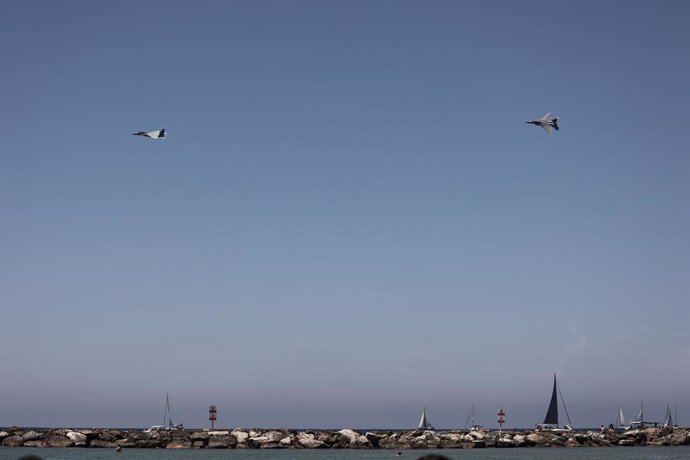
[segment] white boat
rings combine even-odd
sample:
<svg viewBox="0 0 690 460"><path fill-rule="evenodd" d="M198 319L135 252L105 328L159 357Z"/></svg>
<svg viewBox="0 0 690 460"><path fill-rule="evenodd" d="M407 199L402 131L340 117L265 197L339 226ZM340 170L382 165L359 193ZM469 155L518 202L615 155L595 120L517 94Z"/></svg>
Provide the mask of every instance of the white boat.
<svg viewBox="0 0 690 460"><path fill-rule="evenodd" d="M473 404L469 415L463 428L463 429L467 429L469 423L469 430L472 431L489 431L485 427L479 424L475 423L475 407Z"/></svg>
<svg viewBox="0 0 690 460"><path fill-rule="evenodd" d="M636 419L630 422L628 429L633 430L649 428L656 427L659 425L658 422L654 422L650 421L644 419L644 407L641 401L641 408L639 413Z"/></svg>
<svg viewBox="0 0 690 460"><path fill-rule="evenodd" d="M166 393L166 405L162 425L154 425L144 430L147 433L153 431L165 430L170 431L179 430L183 430L184 428L182 423L176 424L173 423L169 400L169 395L170 394Z"/></svg>
<svg viewBox="0 0 690 460"><path fill-rule="evenodd" d="M629 424L627 424L623 414L622 407L619 407L619 411L616 422L616 427L620 430L626 431L630 429L630 428Z"/></svg>
<svg viewBox="0 0 690 460"><path fill-rule="evenodd" d="M574 431L561 393L557 383L556 374L554 374L554 378L553 389L551 399L544 422L536 425L536 430L539 431L562 432L567 432ZM558 395L560 394L563 406L566 416L568 419L568 424L561 426L559 425L558 406Z"/></svg>
<svg viewBox="0 0 690 460"><path fill-rule="evenodd" d="M419 424L418 429L423 430L432 431L435 429L434 428L429 421L427 415L427 409L428 408L424 407L421 418Z"/></svg>
<svg viewBox="0 0 690 460"><path fill-rule="evenodd" d="M677 419L677 415L676 413L676 420L674 420L674 418L671 414L670 407L668 404L666 414L664 420L661 425L661 427L668 428L677 428L678 426Z"/></svg>

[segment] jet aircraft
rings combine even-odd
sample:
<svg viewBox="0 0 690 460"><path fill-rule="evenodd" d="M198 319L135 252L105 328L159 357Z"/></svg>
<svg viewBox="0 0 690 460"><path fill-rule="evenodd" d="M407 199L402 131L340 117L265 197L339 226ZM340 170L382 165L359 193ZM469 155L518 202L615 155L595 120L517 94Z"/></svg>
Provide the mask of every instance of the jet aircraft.
<svg viewBox="0 0 690 460"><path fill-rule="evenodd" d="M535 125L540 126L550 134L555 129L557 132L559 129L558 123L559 119L558 117L553 117L551 113L548 113L541 118L542 119L527 121L526 123Z"/></svg>
<svg viewBox="0 0 690 460"><path fill-rule="evenodd" d="M165 130L166 129L160 129L162 130L148 132L142 131L131 133L134 135L142 136L155 139L164 139L166 135Z"/></svg>

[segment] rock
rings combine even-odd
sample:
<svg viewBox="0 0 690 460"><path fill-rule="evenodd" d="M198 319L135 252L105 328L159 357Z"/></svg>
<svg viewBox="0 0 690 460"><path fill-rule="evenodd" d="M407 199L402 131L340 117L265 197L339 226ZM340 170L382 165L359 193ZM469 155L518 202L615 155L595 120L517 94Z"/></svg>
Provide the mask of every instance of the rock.
<svg viewBox="0 0 690 460"><path fill-rule="evenodd" d="M73 431L69 431L66 433L66 437L70 439L75 447L82 447L86 446L87 442L87 437L86 435L79 432Z"/></svg>
<svg viewBox="0 0 690 460"><path fill-rule="evenodd" d="M24 442L29 441L40 439L42 435L40 435L42 434L35 431L31 431L24 433L21 437Z"/></svg>
<svg viewBox="0 0 690 460"><path fill-rule="evenodd" d="M265 443L260 446L260 449L282 449L286 448L278 443L269 442L271 443Z"/></svg>
<svg viewBox="0 0 690 460"><path fill-rule="evenodd" d="M302 446L306 448L321 448L325 446L325 443L319 440L315 439L314 434L310 433L299 433L296 438L296 442Z"/></svg>
<svg viewBox="0 0 690 460"><path fill-rule="evenodd" d="M205 444L203 440L197 440L192 442L193 448L204 448Z"/></svg>
<svg viewBox="0 0 690 460"><path fill-rule="evenodd" d="M22 446L24 442L21 436L9 436L4 439L2 443L3 447L20 447Z"/></svg>
<svg viewBox="0 0 690 460"><path fill-rule="evenodd" d="M687 434L683 433L676 433L678 434L673 434L671 437L671 444L675 446L687 444L689 439Z"/></svg>
<svg viewBox="0 0 690 460"><path fill-rule="evenodd" d="M45 442L51 447L60 448L70 447L74 445L73 441L65 436L54 435L50 435L45 438Z"/></svg>
<svg viewBox="0 0 690 460"><path fill-rule="evenodd" d="M113 442L116 440L117 436L117 432L115 432L105 431L105 430L98 433L98 438L102 441Z"/></svg>
<svg viewBox="0 0 690 460"><path fill-rule="evenodd" d="M344 429L335 433L340 436L346 438L348 441L349 447L360 448L368 448L372 446L368 439L366 435L362 435L354 430L348 429Z"/></svg>
<svg viewBox="0 0 690 460"><path fill-rule="evenodd" d="M190 439L193 441L200 441L198 440L204 441L208 439L211 433L207 432L195 432L191 434Z"/></svg>
<svg viewBox="0 0 690 460"><path fill-rule="evenodd" d="M10 436L10 434L8 432L4 431L0 431L0 441L1 441L5 438Z"/></svg>
<svg viewBox="0 0 690 460"><path fill-rule="evenodd" d="M621 439L618 443L619 446L632 446L636 443L634 443L634 439L630 438L624 438L626 439Z"/></svg>
<svg viewBox="0 0 690 460"><path fill-rule="evenodd" d="M246 444L248 439L249 439L249 433L246 432L241 430L233 430L231 434L236 438L237 442L242 444Z"/></svg>
<svg viewBox="0 0 690 460"><path fill-rule="evenodd" d="M213 435L208 438L208 442L207 447L211 449L225 449L235 447L237 444L237 440L235 436L228 434L226 435Z"/></svg>
<svg viewBox="0 0 690 460"><path fill-rule="evenodd" d="M46 448L50 446L43 441L41 440L33 440L29 441L26 441L23 445L22 447Z"/></svg>
<svg viewBox="0 0 690 460"><path fill-rule="evenodd" d="M247 443L252 447L260 447L261 445L269 442L267 437L265 436L253 436L248 439Z"/></svg>
<svg viewBox="0 0 690 460"><path fill-rule="evenodd" d="M192 443L191 442L188 438L177 437L172 439L173 440L164 447L167 449L188 449L192 447Z"/></svg>
<svg viewBox="0 0 690 460"><path fill-rule="evenodd" d="M273 430L266 433L265 432L265 436L270 443L278 443L285 437L285 433L279 431Z"/></svg>
<svg viewBox="0 0 690 460"><path fill-rule="evenodd" d="M279 444L283 446L287 447L292 445L292 438L289 436L285 436L284 438L279 441Z"/></svg>
<svg viewBox="0 0 690 460"><path fill-rule="evenodd" d="M498 447L515 447L517 446L517 442L512 438L508 436L502 436L502 437L498 439L497 446Z"/></svg>
<svg viewBox="0 0 690 460"><path fill-rule="evenodd" d="M579 447L580 445L580 443L573 437L569 438L565 441L565 447Z"/></svg>
<svg viewBox="0 0 690 460"><path fill-rule="evenodd" d="M123 448L140 448L142 442L132 438L125 438L117 441L116 442L117 446Z"/></svg>
<svg viewBox="0 0 690 460"><path fill-rule="evenodd" d="M380 440L384 438L384 436L382 435L370 432L368 432L364 435L368 441L374 448L378 448Z"/></svg>

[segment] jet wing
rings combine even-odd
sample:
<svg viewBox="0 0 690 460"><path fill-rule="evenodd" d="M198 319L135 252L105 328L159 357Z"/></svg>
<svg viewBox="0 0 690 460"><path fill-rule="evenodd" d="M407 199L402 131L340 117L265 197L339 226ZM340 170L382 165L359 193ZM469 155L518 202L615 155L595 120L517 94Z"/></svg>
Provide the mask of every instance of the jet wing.
<svg viewBox="0 0 690 460"><path fill-rule="evenodd" d="M553 131L553 127L549 125L542 125L542 128L547 131L547 133L551 134Z"/></svg>
<svg viewBox="0 0 690 460"><path fill-rule="evenodd" d="M550 112L543 116L541 120L546 121L550 121L554 118L552 118L552 114Z"/></svg>

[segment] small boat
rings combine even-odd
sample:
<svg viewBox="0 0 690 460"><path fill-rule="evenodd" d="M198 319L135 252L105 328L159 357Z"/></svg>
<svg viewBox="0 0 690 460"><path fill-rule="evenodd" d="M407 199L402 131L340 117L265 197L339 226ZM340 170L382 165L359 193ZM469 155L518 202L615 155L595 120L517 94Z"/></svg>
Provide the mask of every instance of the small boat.
<svg viewBox="0 0 690 460"><path fill-rule="evenodd" d="M641 408L639 413L636 419L630 422L628 428L631 430L643 429L648 428L656 427L660 424L658 422L646 421L644 418L644 409L643 402L641 402Z"/></svg>
<svg viewBox="0 0 690 460"><path fill-rule="evenodd" d="M469 424L469 430L472 431L488 431L484 426L475 423L475 407L473 404L469 415L463 428L463 429L467 429L468 427L468 422Z"/></svg>
<svg viewBox="0 0 690 460"><path fill-rule="evenodd" d="M433 425L429 422L427 415L427 409L428 408L424 407L421 418L419 424L418 429L422 430L433 431L434 429Z"/></svg>
<svg viewBox="0 0 690 460"><path fill-rule="evenodd" d="M661 425L661 427L668 428L674 428L678 426L677 423L674 423L674 419L671 414L670 407L668 404L666 414L664 420Z"/></svg>
<svg viewBox="0 0 690 460"><path fill-rule="evenodd" d="M620 430L625 431L629 430L630 428L629 424L627 424L623 414L622 407L619 407L619 411L616 422L616 428Z"/></svg>
<svg viewBox="0 0 690 460"><path fill-rule="evenodd" d="M165 431L183 430L184 428L182 423L176 424L173 423L169 400L169 395L170 394L166 393L166 405L162 425L154 425L149 428L143 431L147 433L152 431L167 430Z"/></svg>
<svg viewBox="0 0 690 460"><path fill-rule="evenodd" d="M557 383L556 374L554 374L554 378L553 389L551 399L544 422L536 425L536 430L539 431L562 432L567 432L574 431L571 425L572 425L561 393ZM564 410L568 419L568 424L559 427L558 404L558 395L560 394Z"/></svg>

